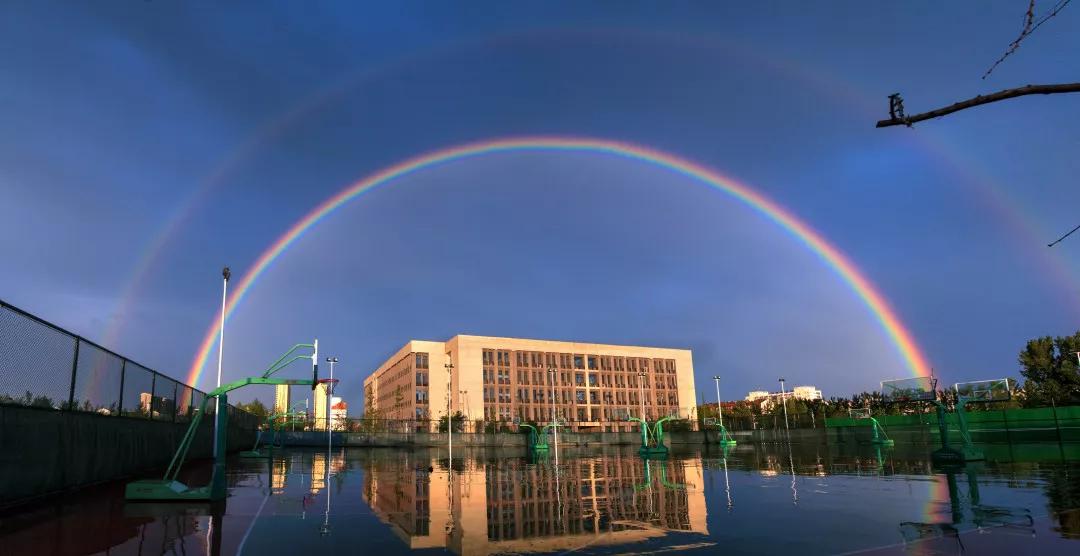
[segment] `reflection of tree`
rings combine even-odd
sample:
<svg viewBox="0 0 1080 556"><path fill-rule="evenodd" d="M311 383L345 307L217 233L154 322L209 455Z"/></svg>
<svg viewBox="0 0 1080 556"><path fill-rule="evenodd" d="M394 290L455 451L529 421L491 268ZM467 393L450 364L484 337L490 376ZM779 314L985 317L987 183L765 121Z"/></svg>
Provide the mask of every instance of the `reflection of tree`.
<svg viewBox="0 0 1080 556"><path fill-rule="evenodd" d="M1080 537L1080 485L1080 481L1076 481L1069 469L1062 467L1058 467L1051 472L1047 479L1045 488L1051 513L1058 525L1058 531L1064 536L1074 538Z"/></svg>

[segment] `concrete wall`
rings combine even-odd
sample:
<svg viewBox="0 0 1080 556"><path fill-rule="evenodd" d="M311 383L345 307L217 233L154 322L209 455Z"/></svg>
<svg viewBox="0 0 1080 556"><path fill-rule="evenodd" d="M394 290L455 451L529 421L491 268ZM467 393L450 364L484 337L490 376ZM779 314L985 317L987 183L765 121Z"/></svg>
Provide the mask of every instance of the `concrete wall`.
<svg viewBox="0 0 1080 556"><path fill-rule="evenodd" d="M12 506L36 498L59 493L101 482L136 476L153 476L167 466L189 425L141 419L13 406L0 406L0 507ZM191 448L188 459L208 458L212 453L212 428L210 422L203 422ZM254 441L254 433L231 425L228 439L230 451L250 448Z"/></svg>

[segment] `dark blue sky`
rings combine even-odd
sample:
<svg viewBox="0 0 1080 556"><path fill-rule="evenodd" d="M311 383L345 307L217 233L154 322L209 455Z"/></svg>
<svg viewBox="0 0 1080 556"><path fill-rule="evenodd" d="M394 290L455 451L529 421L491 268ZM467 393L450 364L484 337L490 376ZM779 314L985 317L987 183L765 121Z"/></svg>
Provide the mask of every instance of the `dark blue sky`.
<svg viewBox="0 0 1080 556"><path fill-rule="evenodd" d="M628 141L689 158L749 184L793 211L850 256L891 302L946 382L1016 374L1016 354L1028 338L1077 330L1080 238L1049 250L1044 245L1077 223L1080 101L1068 96L1027 98L973 110L907 129L875 130L872 123L887 115L887 94L902 91L911 113L981 93L1026 83L1076 81L1080 10L1064 10L984 82L979 77L1016 35L1026 3L712 3L395 3L391 5L272 3L191 6L173 2L91 3L14 2L0 14L0 208L0 297L175 376L183 376L219 302L218 271L227 262L238 275L293 221L345 185L401 160L453 144L516 135L557 134ZM776 375L842 395L904 374L903 364L866 309L827 267L776 226L729 198L657 167L595 154L513 153L461 161L411 176L352 203L311 231L268 271L228 324L226 379L257 372L289 345L315 337L343 362L341 392L358 403L363 376L406 341L468 333L692 347L701 390L712 392L705 378L722 373L728 398L775 386Z"/></svg>

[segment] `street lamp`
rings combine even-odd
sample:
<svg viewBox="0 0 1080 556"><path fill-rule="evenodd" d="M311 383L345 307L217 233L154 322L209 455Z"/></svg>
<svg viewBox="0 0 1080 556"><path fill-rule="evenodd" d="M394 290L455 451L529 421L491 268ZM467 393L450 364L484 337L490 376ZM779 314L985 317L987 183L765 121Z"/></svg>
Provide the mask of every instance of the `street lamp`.
<svg viewBox="0 0 1080 556"><path fill-rule="evenodd" d="M451 410L452 388L452 373L454 366L450 358L451 354L447 352L447 363L443 364L447 372L447 412L448 454L448 463L452 468L452 417Z"/></svg>
<svg viewBox="0 0 1080 556"><path fill-rule="evenodd" d="M224 267L222 272L223 280L223 288L221 317L219 333L219 349L217 367L216 387L220 388L221 384L222 364L224 332L226 313L227 287L228 282L231 276L231 271L229 267ZM218 416L222 410L220 402L221 398L219 396L215 398L215 417L213 447L213 455L216 461L219 455L219 436L226 433L226 431L220 431L218 425Z"/></svg>
<svg viewBox="0 0 1080 556"><path fill-rule="evenodd" d="M558 441L555 408L555 392L556 368L550 367L547 369L551 385L551 424L554 436L556 466L558 463Z"/></svg>
<svg viewBox="0 0 1080 556"><path fill-rule="evenodd" d="M789 435L789 430L788 415L786 407L786 401L785 378L780 376L779 380L781 387L782 394L781 397L782 402L785 421L785 430Z"/></svg>
<svg viewBox="0 0 1080 556"><path fill-rule="evenodd" d="M332 422L331 418L332 412L332 395L334 366L340 360L336 357L326 357L325 361L330 365L330 381L327 385L326 420L328 435L328 451L331 447L332 443L331 428L332 430Z"/></svg>
<svg viewBox="0 0 1080 556"><path fill-rule="evenodd" d="M639 394L641 409L641 417L644 422L645 419L645 412L644 389L644 385L647 375L647 373L643 370L638 373L639 381Z"/></svg>
<svg viewBox="0 0 1080 556"><path fill-rule="evenodd" d="M719 424L723 430L723 426L722 411L721 402L719 390L719 386L720 376L714 375L713 379L714 379L716 390L718 408Z"/></svg>

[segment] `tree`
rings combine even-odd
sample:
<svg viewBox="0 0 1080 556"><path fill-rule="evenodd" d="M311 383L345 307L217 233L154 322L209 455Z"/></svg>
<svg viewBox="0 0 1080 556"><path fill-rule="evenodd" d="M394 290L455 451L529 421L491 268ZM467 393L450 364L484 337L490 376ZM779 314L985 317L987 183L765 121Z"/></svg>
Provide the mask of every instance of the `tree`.
<svg viewBox="0 0 1080 556"><path fill-rule="evenodd" d="M265 420L270 414L266 406L261 401L256 398L251 402L247 404L238 404L237 407L254 415L261 421Z"/></svg>
<svg viewBox="0 0 1080 556"><path fill-rule="evenodd" d="M464 429L465 416L459 411L454 414L452 419L453 425L453 432L462 432ZM438 431L441 433L447 431L447 418L444 414L439 420L438 425Z"/></svg>
<svg viewBox="0 0 1080 556"><path fill-rule="evenodd" d="M1052 338L1048 336L1030 340L1019 355L1018 360L1022 368L1021 373L1025 377L1024 392L1025 404L1029 406L1042 406L1054 404L1071 403L1080 400L1080 366L1075 353L1080 350L1080 331L1070 336Z"/></svg>

